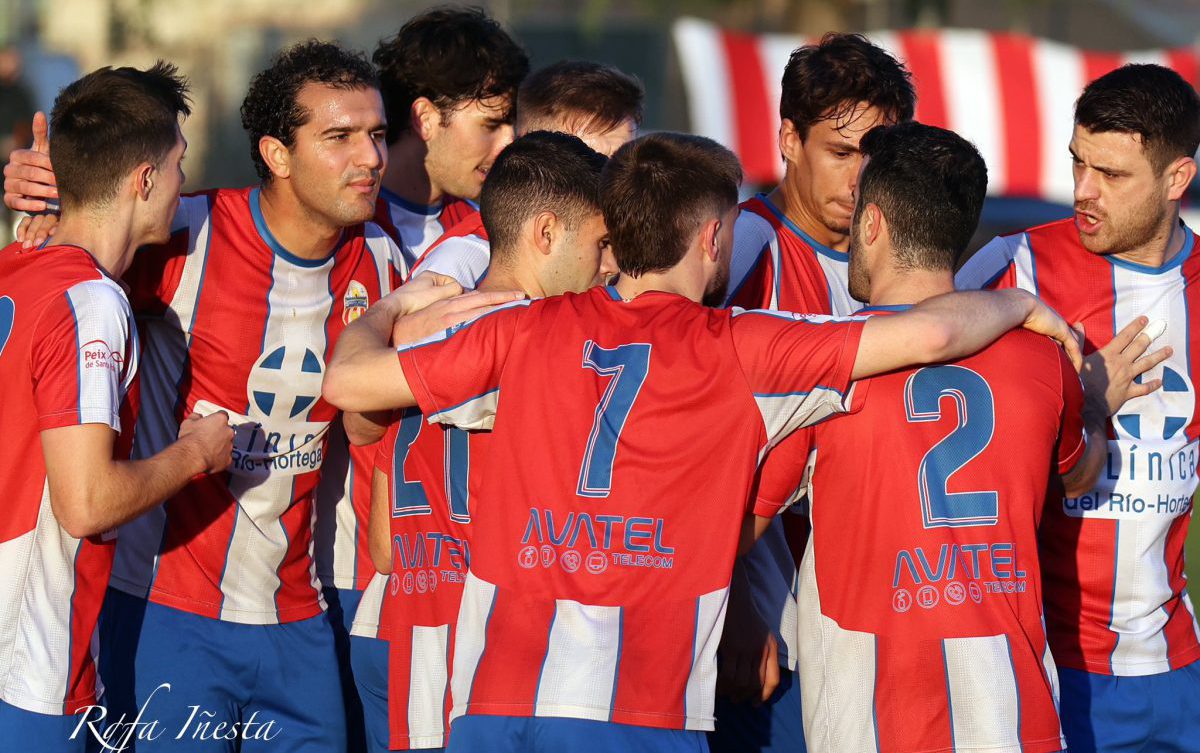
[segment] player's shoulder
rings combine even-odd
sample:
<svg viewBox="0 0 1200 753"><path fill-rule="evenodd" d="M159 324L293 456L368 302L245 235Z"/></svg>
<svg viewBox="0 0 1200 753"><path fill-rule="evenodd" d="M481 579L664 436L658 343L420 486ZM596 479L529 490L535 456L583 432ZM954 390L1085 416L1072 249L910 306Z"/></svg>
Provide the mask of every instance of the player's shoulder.
<svg viewBox="0 0 1200 753"><path fill-rule="evenodd" d="M23 249L19 243L14 243L0 251L0 290L17 288L23 292L57 292L81 283L90 282L106 283L119 291L116 284L107 279L91 255L83 249L76 246L50 245L35 249Z"/></svg>

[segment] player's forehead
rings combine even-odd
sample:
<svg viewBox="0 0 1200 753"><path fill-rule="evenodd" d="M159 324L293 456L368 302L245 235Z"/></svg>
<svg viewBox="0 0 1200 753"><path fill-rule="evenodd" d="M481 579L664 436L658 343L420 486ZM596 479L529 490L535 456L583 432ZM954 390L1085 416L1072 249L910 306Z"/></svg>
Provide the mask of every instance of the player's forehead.
<svg viewBox="0 0 1200 753"><path fill-rule="evenodd" d="M467 99L451 105L446 111L448 125L452 127L457 123L461 125L474 126L486 124L500 124L512 121L513 113L513 97L509 93L481 98Z"/></svg>
<svg viewBox="0 0 1200 753"><path fill-rule="evenodd" d="M814 138L824 142L838 142L857 147L863 136L875 127L895 122L894 118L875 105L862 101L857 102L845 101L827 110L809 129L809 138Z"/></svg>
<svg viewBox="0 0 1200 753"><path fill-rule="evenodd" d="M1141 136L1135 133L1114 131L1103 131L1093 132L1080 125L1075 125L1069 147L1071 154L1084 163L1096 168L1119 168L1125 170L1133 170L1141 167L1150 168L1151 164Z"/></svg>
<svg viewBox="0 0 1200 753"><path fill-rule="evenodd" d="M384 109L379 90L372 87L361 87L347 88L330 86L322 83L312 82L303 85L296 95L296 102L309 115L303 127L319 132L331 128L376 129L385 123Z"/></svg>

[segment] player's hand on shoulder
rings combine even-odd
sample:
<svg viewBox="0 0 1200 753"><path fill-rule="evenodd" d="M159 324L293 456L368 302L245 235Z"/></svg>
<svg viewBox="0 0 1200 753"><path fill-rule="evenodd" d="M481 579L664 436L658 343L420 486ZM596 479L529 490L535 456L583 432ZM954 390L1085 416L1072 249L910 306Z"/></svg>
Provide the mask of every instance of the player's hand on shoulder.
<svg viewBox="0 0 1200 753"><path fill-rule="evenodd" d="M1023 327L1037 333L1046 335L1060 344L1077 371L1082 367L1083 361L1081 347L1076 333L1060 315L1052 308L1025 291L1012 291L1022 293L1032 299L1031 309L1024 322Z"/></svg>
<svg viewBox="0 0 1200 753"><path fill-rule="evenodd" d="M48 149L48 128L45 114L38 111L33 120L34 139L32 148L13 150L4 169L4 203L13 211L40 212L48 210L47 199L58 201L58 192Z"/></svg>
<svg viewBox="0 0 1200 753"><path fill-rule="evenodd" d="M414 312L399 318L394 323L392 333L392 344L399 345L417 341L446 330L456 325L473 320L498 306L525 298L522 291L472 291L451 297L436 300ZM413 283L425 276L426 273L413 279ZM451 278L447 278L457 287Z"/></svg>
<svg viewBox="0 0 1200 753"><path fill-rule="evenodd" d="M53 236L56 230L59 219L56 213L47 212L28 216L22 219L18 226L16 233L16 240L22 243L23 248L28 249L40 246Z"/></svg>
<svg viewBox="0 0 1200 753"><path fill-rule="evenodd" d="M1139 384L1134 380L1171 356L1174 350L1169 346L1148 352L1153 341L1165 331L1167 324L1160 320L1151 323L1147 317L1139 316L1117 333L1111 341L1087 356L1084 360L1080 375L1087 401L1098 410L1103 409L1108 416L1114 415L1126 401L1151 393L1161 387L1162 379L1149 379ZM1083 327L1080 323L1077 330L1083 335Z"/></svg>
<svg viewBox="0 0 1200 753"><path fill-rule="evenodd" d="M216 473L224 470L231 464L234 432L228 421L227 413L219 411L206 416L195 413L189 415L180 426L178 437L180 441L191 442L205 467L205 473Z"/></svg>

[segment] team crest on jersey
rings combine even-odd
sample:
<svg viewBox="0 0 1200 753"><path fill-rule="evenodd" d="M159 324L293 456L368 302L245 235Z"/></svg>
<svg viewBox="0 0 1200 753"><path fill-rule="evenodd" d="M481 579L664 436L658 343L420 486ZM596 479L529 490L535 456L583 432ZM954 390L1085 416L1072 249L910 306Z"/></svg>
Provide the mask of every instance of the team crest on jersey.
<svg viewBox="0 0 1200 753"><path fill-rule="evenodd" d="M364 285L356 280L351 280L343 299L344 307L342 318L344 324L348 325L358 319L367 309L370 303L367 289Z"/></svg>

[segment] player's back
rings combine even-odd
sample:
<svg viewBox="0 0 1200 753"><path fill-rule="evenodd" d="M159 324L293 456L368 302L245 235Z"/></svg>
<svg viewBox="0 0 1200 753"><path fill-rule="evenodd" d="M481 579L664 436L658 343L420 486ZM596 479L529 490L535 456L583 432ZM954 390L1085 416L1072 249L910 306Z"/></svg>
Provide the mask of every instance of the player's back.
<svg viewBox="0 0 1200 753"><path fill-rule="evenodd" d="M806 700L806 734L812 751L1016 750L1057 752L1061 747L1053 674L1044 632L1036 535L1051 478L1071 468L1083 453L1079 379L1057 346L1046 338L1016 330L975 356L954 363L892 373L858 383L855 415L808 430L812 539L801 568L800 631L801 675Z"/></svg>
<svg viewBox="0 0 1200 753"><path fill-rule="evenodd" d="M430 350L419 346L400 354L410 383L428 368L435 368L440 382L420 397L430 419L484 426L491 411L496 424L482 471L479 504L472 514L471 563L460 615L454 670L455 713L572 716L659 727L711 729L714 660L739 527L757 459L764 448L788 427L823 416L840 406L856 351L858 326L797 323L791 316L708 309L672 293L650 292L626 303L611 287L534 302L484 316ZM476 354L504 353L500 374L484 373L497 362L462 368Z"/></svg>
<svg viewBox="0 0 1200 753"><path fill-rule="evenodd" d="M111 569L113 542L97 536L79 540L66 533L53 514L39 432L84 423L100 423L120 431L117 409L137 362L135 349L127 345L131 327L128 305L120 288L100 271L90 255L78 247L58 246L26 251L16 243L0 251L0 382L5 388L0 404L0 432L10 448L0 466L0 495L5 501L0 523L0 591L6 595L0 607L0 700L42 714L65 714L96 702L96 678L90 643Z"/></svg>

